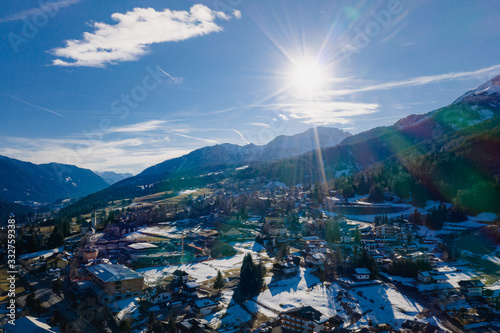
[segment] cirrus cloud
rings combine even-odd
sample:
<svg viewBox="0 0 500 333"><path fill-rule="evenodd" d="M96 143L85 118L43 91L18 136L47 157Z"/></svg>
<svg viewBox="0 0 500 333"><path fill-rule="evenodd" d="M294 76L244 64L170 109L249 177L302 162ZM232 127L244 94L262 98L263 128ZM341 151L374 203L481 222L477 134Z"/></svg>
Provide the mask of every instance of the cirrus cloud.
<svg viewBox="0 0 500 333"><path fill-rule="evenodd" d="M160 11L150 8L136 8L123 14L115 13L110 17L118 23L113 25L99 22L92 24L95 29L94 33L84 32L82 40L67 40L64 47L52 49L52 53L58 58L52 61L54 66L72 66L103 67L125 61L133 61L138 59L149 52L149 45L167 42L176 42L224 30L215 21L219 19L228 20L233 17L240 18L242 14L238 11L234 11L232 17L220 11L214 11L203 5L197 4L191 7L189 11L174 11L167 9ZM60 58L70 59L64 61Z"/></svg>

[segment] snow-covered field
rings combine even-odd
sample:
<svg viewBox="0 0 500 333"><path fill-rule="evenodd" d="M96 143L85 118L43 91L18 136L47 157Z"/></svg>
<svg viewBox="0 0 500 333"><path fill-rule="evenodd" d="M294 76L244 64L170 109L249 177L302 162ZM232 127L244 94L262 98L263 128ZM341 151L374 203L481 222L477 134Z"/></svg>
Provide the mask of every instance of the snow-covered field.
<svg viewBox="0 0 500 333"><path fill-rule="evenodd" d="M288 309L305 305L310 305L327 316L340 315L346 322L345 326L353 328L367 325L370 320L375 324L380 323L387 323L397 328L407 319L414 319L423 309L422 305L385 284L378 284L354 288L350 290L346 290L337 283L323 284L314 276L309 268L301 268L299 273L288 279L274 281L270 275L265 278L266 288L257 296L242 306L233 302L233 290L226 290L222 291L221 307L219 311L205 317L214 328L234 328L250 320L253 315L259 314L269 318L274 318L279 313ZM223 273L232 270L239 270L245 253L251 253L254 258L268 259L257 242L250 241L239 243L231 243L240 252L230 258L202 262L198 263L163 267L141 269L137 271L145 276L146 283L152 285L157 283L160 279L178 269L183 269L193 278L200 282L205 281L215 276L219 268ZM464 278L466 273L448 272L454 282ZM360 313L361 319L353 324L349 322L352 312ZM429 323L440 325L436 318L428 318Z"/></svg>
<svg viewBox="0 0 500 333"><path fill-rule="evenodd" d="M56 253L59 253L64 251L64 247L60 247L58 248L51 249L49 250L45 250L27 254L22 254L24 255L19 256L19 259L24 260L36 258L40 257L47 258Z"/></svg>
<svg viewBox="0 0 500 333"><path fill-rule="evenodd" d="M179 265L175 265L159 267L145 268L139 269L136 271L145 276L145 283L149 285L154 285L167 276L172 274L175 270L180 269L185 271L193 278L199 282L202 282L210 279L216 276L218 271L225 272L234 269L240 269L243 258L246 253L252 253L253 259L267 259L268 257L262 253L258 252L262 250L262 246L254 241L247 241L249 242L237 243L231 243L232 246L240 252L233 257L214 260L210 260L202 262Z"/></svg>

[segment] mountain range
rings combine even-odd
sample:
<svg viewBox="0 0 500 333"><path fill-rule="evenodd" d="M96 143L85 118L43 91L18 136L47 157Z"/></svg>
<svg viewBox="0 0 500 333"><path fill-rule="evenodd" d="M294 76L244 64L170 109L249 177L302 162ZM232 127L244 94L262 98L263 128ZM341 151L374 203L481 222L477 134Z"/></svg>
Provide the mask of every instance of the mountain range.
<svg viewBox="0 0 500 333"><path fill-rule="evenodd" d="M53 202L59 199L73 198L85 196L103 189L116 182L129 176L112 172L106 172L98 174L88 169L81 168L71 165L57 163L39 164L39 165L14 159L0 155L0 198L12 202L21 202L31 204L44 204Z"/></svg>
<svg viewBox="0 0 500 333"><path fill-rule="evenodd" d="M500 177L500 150L498 134L500 126L500 75L476 88L467 92L449 105L425 114L407 116L391 126L380 127L353 135L335 128L320 127L292 136L278 136L266 145L260 146L250 144L243 146L223 144L201 148L183 156L165 161L146 169L138 175L118 180L123 176L101 174L109 183L92 171L55 163L38 166L4 157L0 158L0 188L4 188L0 197L12 201L42 201L49 202L58 198L83 196L94 193L70 207L70 211L80 211L77 206L88 208L105 204L109 201L121 199L191 186L201 186L229 177L252 177L261 176L282 181L288 184L311 183L321 179L323 173L329 180L344 175L351 175L368 170L384 163L389 163L394 170L405 169L405 176L425 182L412 174L423 170L411 170L419 162L418 168L425 168L424 164L441 158L456 159L455 155L468 156L467 167L481 170L483 179L491 180ZM484 135L494 137L481 147L476 145ZM323 164L318 165L317 147L319 143ZM239 172L240 166L249 166ZM111 187L106 185L117 180ZM472 146L476 154L471 153Z"/></svg>
<svg viewBox="0 0 500 333"><path fill-rule="evenodd" d="M316 148L316 138L321 148L336 145L351 134L335 128L320 127L315 130L310 129L302 133L291 136L280 135L266 145L260 146L249 144L245 146L240 146L232 144L224 144L201 148L181 157L171 159L146 169L140 174L136 176L129 174L120 174L113 172L96 172L71 165L55 163L37 165L6 157L0 155L0 199L32 204L37 203L50 203L61 199L82 197L104 189L118 182L120 187L130 184L150 184L176 173L187 172L193 169L214 170L259 161L275 160L284 157L290 157L299 155Z"/></svg>
<svg viewBox="0 0 500 333"><path fill-rule="evenodd" d="M201 148L183 156L165 161L161 163L148 168L135 177L134 181L138 180L145 176L156 175L165 175L208 166L219 167L226 167L234 165L238 166L245 163L264 161L270 161L297 156L316 149L317 145L321 148L335 146L351 135L351 134L336 128L324 127L310 128L305 132L290 136L282 135L278 136L266 145L259 146L254 144L250 144L241 146L228 143Z"/></svg>
<svg viewBox="0 0 500 333"><path fill-rule="evenodd" d="M444 153L448 146L446 140L460 138L464 139L469 136L485 133L494 129L499 125L500 113L500 75L469 91L447 106L430 112L426 114L410 115L398 121L393 126L379 127L348 137L339 145L322 150L323 166L318 167L314 152L307 153L296 158L286 161L279 161L259 167L261 175L278 179L289 184L307 182L318 178L323 168L328 178L334 178L340 173L354 174L391 157L399 158L401 163L407 163L401 159L407 152L417 149L419 154ZM500 150L491 155L491 161L500 161ZM492 170L494 177L500 170Z"/></svg>

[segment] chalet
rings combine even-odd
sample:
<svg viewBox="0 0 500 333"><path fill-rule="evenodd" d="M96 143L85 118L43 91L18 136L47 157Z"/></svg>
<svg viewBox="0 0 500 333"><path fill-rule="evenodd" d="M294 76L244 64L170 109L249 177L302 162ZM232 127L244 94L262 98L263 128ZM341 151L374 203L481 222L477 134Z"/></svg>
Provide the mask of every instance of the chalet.
<svg viewBox="0 0 500 333"><path fill-rule="evenodd" d="M281 216L277 214L270 214L264 218L266 223L270 223L272 222L280 224L284 224L286 220L284 216Z"/></svg>
<svg viewBox="0 0 500 333"><path fill-rule="evenodd" d="M273 264L273 270L274 274L280 275L283 276L287 276L294 275L298 271L297 267L294 263L287 261L281 261L281 262Z"/></svg>
<svg viewBox="0 0 500 333"><path fill-rule="evenodd" d="M316 236L305 236L307 237L302 237L299 241L300 244L302 245L306 245L310 243L313 243L319 241L319 238Z"/></svg>
<svg viewBox="0 0 500 333"><path fill-rule="evenodd" d="M171 293L165 289L160 287L152 287L145 289L145 291L146 297L148 301L154 304L160 304L166 302L171 301Z"/></svg>
<svg viewBox="0 0 500 333"><path fill-rule="evenodd" d="M199 285L195 282L187 282L183 287L183 293L189 296L197 296L198 291L199 289Z"/></svg>
<svg viewBox="0 0 500 333"><path fill-rule="evenodd" d="M82 251L82 260L85 262L92 260L97 258L99 252L97 248L84 248Z"/></svg>
<svg viewBox="0 0 500 333"><path fill-rule="evenodd" d="M395 237L398 233L399 232L397 227L390 225L386 224L385 224L374 227L374 231L378 238L391 238Z"/></svg>
<svg viewBox="0 0 500 333"><path fill-rule="evenodd" d="M340 242L343 243L352 243L354 238L352 237L350 232L345 232L347 233L342 233L340 237Z"/></svg>
<svg viewBox="0 0 500 333"><path fill-rule="evenodd" d="M325 261L325 255L322 253L316 253L312 254L308 254L306 257L306 262L314 267L319 267L324 265Z"/></svg>
<svg viewBox="0 0 500 333"><path fill-rule="evenodd" d="M405 320L402 325L401 328L401 332L404 333L445 333L445 331L438 327L434 325L427 323L420 322L412 320Z"/></svg>
<svg viewBox="0 0 500 333"><path fill-rule="evenodd" d="M202 298L204 299L198 299L190 302L191 310L199 317L204 317L209 314L214 312L217 311L218 307L218 303L215 301L211 299L207 298Z"/></svg>
<svg viewBox="0 0 500 333"><path fill-rule="evenodd" d="M173 273L174 282L181 284L183 284L187 282L189 278L189 275L185 271L177 270Z"/></svg>
<svg viewBox="0 0 500 333"><path fill-rule="evenodd" d="M429 271L419 271L418 276L418 280L419 280L426 283L430 283L432 280L431 275Z"/></svg>
<svg viewBox="0 0 500 333"><path fill-rule="evenodd" d="M498 310L500 310L500 289L484 289L484 296L483 296L487 303L491 305L493 307Z"/></svg>
<svg viewBox="0 0 500 333"><path fill-rule="evenodd" d="M377 247L377 243L373 240L362 240L363 247L367 250L372 250L372 251L376 249Z"/></svg>
<svg viewBox="0 0 500 333"><path fill-rule="evenodd" d="M419 280L426 283L445 283L449 280L448 279L445 275L435 271L420 271L418 274L418 280Z"/></svg>
<svg viewBox="0 0 500 333"><path fill-rule="evenodd" d="M64 270L69 265L69 261L67 257L64 253L57 253L46 259L47 270L48 269L54 269L59 268L57 269Z"/></svg>
<svg viewBox="0 0 500 333"><path fill-rule="evenodd" d="M190 318L182 321L176 324L177 332L182 333L194 333L217 332L217 331L210 327L208 321L204 319ZM167 322L164 322L165 325L167 325Z"/></svg>
<svg viewBox="0 0 500 333"><path fill-rule="evenodd" d="M131 297L136 297L142 294L144 282L144 277L140 274L125 266L114 264L100 264L87 268L93 283L98 287L93 289L96 293L99 300L105 304Z"/></svg>
<svg viewBox="0 0 500 333"><path fill-rule="evenodd" d="M469 297L482 296L484 285L480 280L463 280L458 282L460 289L460 290L465 296Z"/></svg>
<svg viewBox="0 0 500 333"><path fill-rule="evenodd" d="M366 268L355 268L355 272L354 277L358 280L369 280L370 276L370 271Z"/></svg>
<svg viewBox="0 0 500 333"><path fill-rule="evenodd" d="M281 314L281 326L283 332L319 332L328 330L332 330L340 325L337 318L331 317L327 317L317 310L310 306L303 306L303 307L292 309Z"/></svg>

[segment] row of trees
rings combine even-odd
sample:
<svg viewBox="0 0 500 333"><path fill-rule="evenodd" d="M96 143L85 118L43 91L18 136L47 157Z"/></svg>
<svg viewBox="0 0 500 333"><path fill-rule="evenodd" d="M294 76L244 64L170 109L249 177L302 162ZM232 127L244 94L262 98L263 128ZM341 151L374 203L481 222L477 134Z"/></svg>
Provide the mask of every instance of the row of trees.
<svg viewBox="0 0 500 333"><path fill-rule="evenodd" d="M70 225L68 220L65 220L61 222L54 225L54 228L51 233L48 240L48 244L50 248L58 247L64 244L64 238L69 236L71 234L70 229Z"/></svg>
<svg viewBox="0 0 500 333"><path fill-rule="evenodd" d="M431 264L426 260L418 260L414 261L410 259L400 259L398 260L393 260L388 268L388 274L395 275L405 277L412 277L416 278L420 270L424 271L428 271L432 269Z"/></svg>

